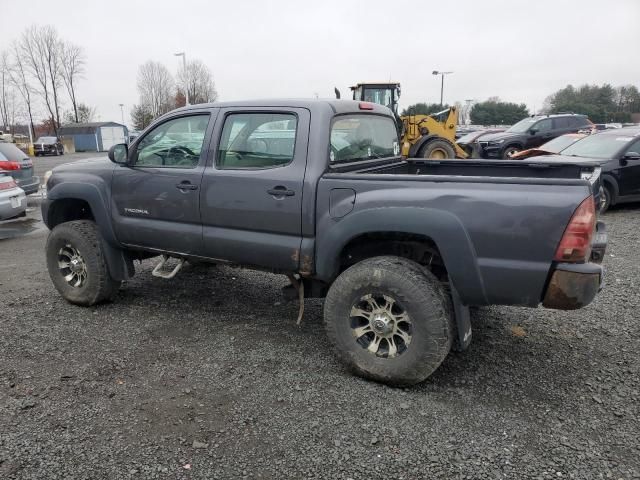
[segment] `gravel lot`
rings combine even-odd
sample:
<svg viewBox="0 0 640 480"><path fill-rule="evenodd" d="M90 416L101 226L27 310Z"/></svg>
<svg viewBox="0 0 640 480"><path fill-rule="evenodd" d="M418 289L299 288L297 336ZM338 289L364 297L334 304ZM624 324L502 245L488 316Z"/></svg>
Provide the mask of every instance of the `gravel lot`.
<svg viewBox="0 0 640 480"><path fill-rule="evenodd" d="M638 233L640 229L640 205L616 209L605 216L611 241L604 265L608 268L607 285L594 304L581 311L566 312L500 307L481 309L474 313L474 340L468 352L451 354L432 378L412 389L393 389L353 377L336 361L322 327L322 301L308 301L302 327L295 326L297 306L283 300L279 289L287 283L284 277L224 267L188 267L171 282L151 277L152 261L144 262L135 278L123 287L116 302L88 309L67 305L53 289L44 266L45 231L39 229L23 237L0 241L0 478L48 479L91 478L324 478L336 479L495 478L640 478L640 365L637 323L640 295Z"/></svg>

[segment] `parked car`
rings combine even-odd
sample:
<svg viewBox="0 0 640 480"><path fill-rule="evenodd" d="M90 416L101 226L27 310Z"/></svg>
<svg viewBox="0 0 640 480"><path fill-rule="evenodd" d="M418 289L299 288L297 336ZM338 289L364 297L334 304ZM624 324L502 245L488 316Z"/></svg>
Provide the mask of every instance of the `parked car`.
<svg viewBox="0 0 640 480"><path fill-rule="evenodd" d="M560 136L536 148L533 148L513 153L510 157L511 159L522 160L530 157L537 156L551 155L559 153L563 150L579 140L587 136L587 134L581 133L573 133Z"/></svg>
<svg viewBox="0 0 640 480"><path fill-rule="evenodd" d="M171 280L187 259L229 263L286 274L299 297L325 297L324 317L327 333L347 367L365 377L395 385L410 385L424 380L440 365L452 347L464 350L472 338L468 306L497 304L564 309L580 308L591 302L600 289L603 271L600 263L607 243L604 223L597 221L594 196L600 189L599 170L574 157L557 164L511 161L402 159L394 113L382 105L344 100L273 100L192 105L169 113L152 123L132 145L113 145L107 159L57 166L47 182L48 194L42 205L42 219L51 231L46 244L46 263L53 285L68 302L89 307L114 296L121 282L134 274L134 260L163 255L153 274ZM167 269L168 257L175 258L175 265Z"/></svg>
<svg viewBox="0 0 640 480"><path fill-rule="evenodd" d="M34 150L35 156L54 155L58 156L64 154L64 150L63 145L60 139L54 136L46 136L40 137L34 142Z"/></svg>
<svg viewBox="0 0 640 480"><path fill-rule="evenodd" d="M20 188L22 188L27 195L37 192L39 187L39 178L33 175L33 162L25 153L14 145L9 143L0 143L0 169L12 176Z"/></svg>
<svg viewBox="0 0 640 480"><path fill-rule="evenodd" d="M27 201L25 192L18 186L13 178L13 177L0 170L0 220L4 220L15 217L26 215Z"/></svg>
<svg viewBox="0 0 640 480"><path fill-rule="evenodd" d="M601 165L603 193L600 206L602 212L606 211L610 206L622 203L640 201L640 127L626 127L607 130L586 137L574 143L560 152L556 159L563 161L569 158L581 157L587 159L597 159Z"/></svg>
<svg viewBox="0 0 640 480"><path fill-rule="evenodd" d="M506 129L502 128L492 128L490 129L477 130L468 133L462 136L458 139L456 143L465 151L470 158L476 158L480 157L479 148L478 142L480 138L493 133L503 132Z"/></svg>
<svg viewBox="0 0 640 480"><path fill-rule="evenodd" d="M525 149L535 148L561 135L568 133L576 133L580 130L587 128L591 129L593 125L585 115L569 114L554 114L533 116L523 119L503 132L485 136L479 141L479 147L481 158L497 158L508 159L512 154Z"/></svg>

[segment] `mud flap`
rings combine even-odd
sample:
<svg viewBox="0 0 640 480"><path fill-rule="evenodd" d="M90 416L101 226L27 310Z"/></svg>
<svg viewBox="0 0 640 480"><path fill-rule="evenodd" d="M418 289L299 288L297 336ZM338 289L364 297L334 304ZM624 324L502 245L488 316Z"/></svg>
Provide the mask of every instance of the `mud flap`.
<svg viewBox="0 0 640 480"><path fill-rule="evenodd" d="M456 323L457 336L451 348L456 351L463 351L467 349L472 339L472 329L470 319L470 314L469 307L463 304L458 293L452 283L451 286L451 294L454 310L455 321Z"/></svg>

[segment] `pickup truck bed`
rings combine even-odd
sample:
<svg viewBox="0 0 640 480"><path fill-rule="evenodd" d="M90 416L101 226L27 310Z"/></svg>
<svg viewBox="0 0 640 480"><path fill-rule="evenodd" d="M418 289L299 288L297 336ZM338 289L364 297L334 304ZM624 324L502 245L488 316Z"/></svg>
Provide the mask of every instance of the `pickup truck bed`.
<svg viewBox="0 0 640 480"><path fill-rule="evenodd" d="M550 272L550 262L568 221L580 202L599 191L599 169L588 163L551 164L542 160L529 162L449 160L445 161L411 159L403 161L372 164L356 169L345 165L337 172L328 172L320 179L318 205L319 231L317 241L319 258L336 258L334 251L324 251L324 245L336 245L334 237L353 236L373 228L384 231L397 231L402 224L404 232L410 224L412 233L419 234L428 231L430 239L437 245L448 272L465 303L471 305L508 304L536 306L542 302ZM348 203L355 199L349 220L344 227L328 212L342 208L330 194L340 189L352 192L341 201ZM336 267L321 264L317 266L319 277L329 277ZM342 228L350 230L349 234L341 233Z"/></svg>

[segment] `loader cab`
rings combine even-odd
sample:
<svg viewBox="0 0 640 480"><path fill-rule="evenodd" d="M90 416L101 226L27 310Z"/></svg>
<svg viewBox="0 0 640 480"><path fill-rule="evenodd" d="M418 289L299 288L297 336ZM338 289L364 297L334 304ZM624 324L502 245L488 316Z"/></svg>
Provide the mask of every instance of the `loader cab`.
<svg viewBox="0 0 640 480"><path fill-rule="evenodd" d="M353 100L370 102L382 105L391 109L396 117L398 117L398 104L401 91L399 83L361 83L350 87L353 93Z"/></svg>

